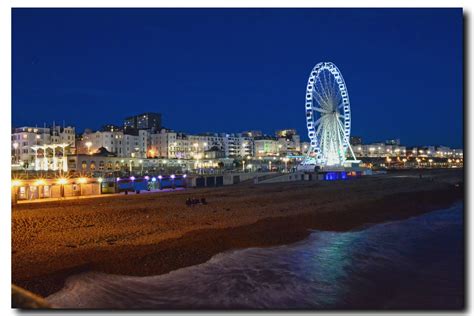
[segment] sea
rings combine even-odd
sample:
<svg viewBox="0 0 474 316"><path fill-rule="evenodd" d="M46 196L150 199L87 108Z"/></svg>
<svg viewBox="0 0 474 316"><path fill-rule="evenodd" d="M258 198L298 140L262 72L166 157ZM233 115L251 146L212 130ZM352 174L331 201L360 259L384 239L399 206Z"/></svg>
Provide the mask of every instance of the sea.
<svg viewBox="0 0 474 316"><path fill-rule="evenodd" d="M438 310L463 309L465 302L464 206L461 202L450 207L403 220L364 226L356 230L344 232L321 231L315 230L305 239L295 243L273 247L239 249L217 254L205 263L176 270L163 275L140 277L104 274L97 272L88 272L72 276L67 279L63 289L46 298L55 308L78 309L97 309L226 310L230 309L271 310Z"/></svg>

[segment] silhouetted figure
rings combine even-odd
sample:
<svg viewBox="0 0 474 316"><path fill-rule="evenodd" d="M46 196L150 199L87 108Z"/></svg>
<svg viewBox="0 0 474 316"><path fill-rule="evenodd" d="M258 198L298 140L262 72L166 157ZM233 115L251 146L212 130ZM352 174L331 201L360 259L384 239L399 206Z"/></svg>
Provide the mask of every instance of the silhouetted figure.
<svg viewBox="0 0 474 316"><path fill-rule="evenodd" d="M205 198L201 198L201 202L203 205L207 205L207 202Z"/></svg>
<svg viewBox="0 0 474 316"><path fill-rule="evenodd" d="M186 201L186 205L189 207L193 206L192 205L192 201L191 198L188 198Z"/></svg>

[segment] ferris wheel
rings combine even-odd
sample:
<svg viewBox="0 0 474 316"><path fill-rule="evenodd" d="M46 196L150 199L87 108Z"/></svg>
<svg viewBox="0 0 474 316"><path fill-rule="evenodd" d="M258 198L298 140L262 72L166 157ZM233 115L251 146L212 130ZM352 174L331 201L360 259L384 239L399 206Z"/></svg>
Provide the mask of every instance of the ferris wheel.
<svg viewBox="0 0 474 316"><path fill-rule="evenodd" d="M355 161L356 159L350 144L351 115L348 91L341 73L337 67L332 62L320 62L312 70L309 77L307 86L305 102L306 117L308 133L310 140L310 146L302 165L317 165L322 167L329 166L343 166L347 159L348 149Z"/></svg>

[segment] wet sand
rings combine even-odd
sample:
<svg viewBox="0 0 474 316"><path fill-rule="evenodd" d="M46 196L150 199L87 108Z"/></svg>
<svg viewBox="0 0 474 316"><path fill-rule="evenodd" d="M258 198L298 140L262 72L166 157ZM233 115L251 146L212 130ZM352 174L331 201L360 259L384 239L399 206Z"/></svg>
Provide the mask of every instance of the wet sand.
<svg viewBox="0 0 474 316"><path fill-rule="evenodd" d="M423 171L423 179L418 178L418 172L401 172L385 175L333 182L320 181L254 185L244 183L233 186L210 189L189 189L177 192L107 197L99 199L87 199L17 205L12 210L12 261L13 269L12 282L42 296L46 296L59 290L68 276L79 272L92 270L125 275L156 275L187 266L205 262L214 254L231 249L282 244L301 240L309 234L309 229L332 230L343 230L356 229L370 224L409 217L436 209L446 207L463 198L463 185L454 185L463 182L463 169ZM184 201L189 197L206 197L209 205L186 206Z"/></svg>

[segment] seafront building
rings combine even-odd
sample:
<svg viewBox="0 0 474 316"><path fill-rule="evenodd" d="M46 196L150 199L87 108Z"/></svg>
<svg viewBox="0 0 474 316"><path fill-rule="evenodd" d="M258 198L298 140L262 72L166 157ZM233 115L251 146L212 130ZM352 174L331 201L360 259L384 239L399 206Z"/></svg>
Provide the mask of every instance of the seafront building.
<svg viewBox="0 0 474 316"><path fill-rule="evenodd" d="M132 173L142 173L148 171L172 170L184 172L202 171L213 172L222 168L248 170L289 170L292 161L301 159L308 150L310 143L301 141L296 129L287 129L277 130L274 135L267 135L257 130L250 130L239 133L210 133L192 134L176 131L162 126L161 113L143 113L124 119L123 126L107 124L95 131L88 129L77 135L74 126L58 126L54 123L48 127L24 127L14 128L12 132L12 170L77 172L87 174L99 173L120 174L125 172ZM454 149L444 146L424 146L408 147L401 145L399 138L364 145L361 137L351 136L351 143L356 156L372 165L385 167L398 162L404 166L410 166L410 159L419 164L431 161L435 164L437 159L448 159L460 163L463 158L463 149Z"/></svg>
<svg viewBox="0 0 474 316"><path fill-rule="evenodd" d="M11 135L12 147L12 169L47 170L64 170L66 165L66 156L76 153L75 132L75 128L71 126L59 126L54 123L51 127L36 127L27 126L14 128Z"/></svg>

